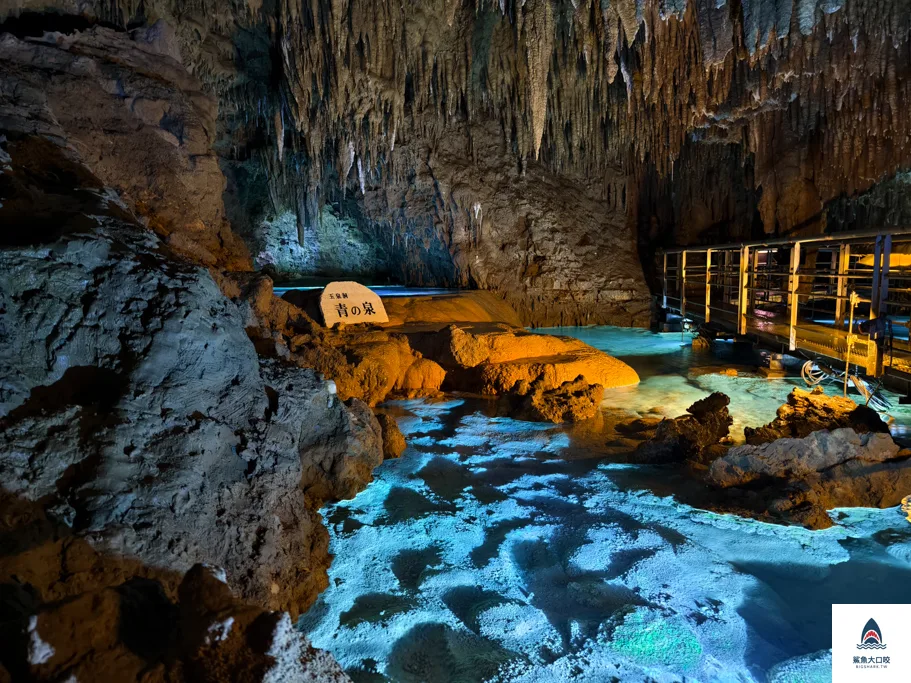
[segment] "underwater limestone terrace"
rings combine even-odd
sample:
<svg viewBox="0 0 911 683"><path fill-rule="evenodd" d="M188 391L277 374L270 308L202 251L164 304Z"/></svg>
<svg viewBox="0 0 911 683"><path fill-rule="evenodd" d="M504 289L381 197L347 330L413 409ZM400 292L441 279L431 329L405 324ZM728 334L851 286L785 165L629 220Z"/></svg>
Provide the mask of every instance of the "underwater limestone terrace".
<svg viewBox="0 0 911 683"><path fill-rule="evenodd" d="M757 352L724 342L701 354L679 334L651 333L656 248L909 224L911 161L911 9L907 0L413 0L144 0L21 0L0 6L0 681L829 681L832 602L911 603L911 529L899 505L911 495L910 413L893 394L888 417L838 395L806 392L797 376L771 381L756 374ZM325 327L316 301L322 284L350 278L410 296L385 297L388 324Z"/></svg>

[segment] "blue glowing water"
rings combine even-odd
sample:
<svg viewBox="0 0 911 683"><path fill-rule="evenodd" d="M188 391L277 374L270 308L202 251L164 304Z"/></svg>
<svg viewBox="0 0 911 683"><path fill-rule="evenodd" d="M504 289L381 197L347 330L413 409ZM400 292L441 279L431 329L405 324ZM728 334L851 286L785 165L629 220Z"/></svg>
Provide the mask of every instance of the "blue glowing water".
<svg viewBox="0 0 911 683"><path fill-rule="evenodd" d="M837 525L821 532L780 526L695 509L674 499L676 476L672 471L575 457L581 447L570 430L487 415L484 402L456 399L441 401L403 401L392 404L410 446L403 457L377 468L374 483L355 498L324 509L336 560L330 570L330 586L300 623L316 645L330 650L356 681L436 682L679 681L829 681L831 603L836 602L911 602L911 527L899 510L844 509L831 512ZM633 411L656 409L676 415L692 400L716 389L729 392L737 421L758 424L771 418L793 382L707 374L699 367L725 365L744 358L732 347L713 360L681 347L681 335L651 335L640 330L588 329L553 331L573 335L632 361L644 380L636 389L608 391L605 406Z"/></svg>
<svg viewBox="0 0 911 683"><path fill-rule="evenodd" d="M418 296L435 296L454 293L461 291L456 289L418 287L408 287L397 285L378 285L365 282L364 284L383 298L388 298ZM276 295L281 296L288 291L299 290L307 291L320 290L334 280L330 278L321 278L313 277L288 282L278 283L272 288Z"/></svg>

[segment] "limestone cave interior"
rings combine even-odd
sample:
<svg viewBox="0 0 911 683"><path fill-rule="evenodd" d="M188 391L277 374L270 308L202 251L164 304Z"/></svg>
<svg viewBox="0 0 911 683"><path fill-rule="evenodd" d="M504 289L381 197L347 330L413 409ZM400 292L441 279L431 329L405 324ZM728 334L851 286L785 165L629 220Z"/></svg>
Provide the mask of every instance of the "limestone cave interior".
<svg viewBox="0 0 911 683"><path fill-rule="evenodd" d="M631 681L816 682L859 673L911 678L907 617L911 584L911 0L0 0L0 683L177 682L533 683ZM855 625L832 606L848 603L878 606Z"/></svg>

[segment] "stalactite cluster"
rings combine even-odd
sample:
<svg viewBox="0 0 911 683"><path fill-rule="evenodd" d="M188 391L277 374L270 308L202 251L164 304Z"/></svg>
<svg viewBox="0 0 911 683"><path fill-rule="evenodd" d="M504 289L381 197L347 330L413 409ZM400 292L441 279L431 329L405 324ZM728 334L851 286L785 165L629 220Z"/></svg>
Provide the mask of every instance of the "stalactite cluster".
<svg viewBox="0 0 911 683"><path fill-rule="evenodd" d="M911 162L911 120L905 115L911 104L911 0L481 0L143 0L98 0L99 15L120 23L174 16L186 57L197 74L219 93L242 145L253 139L276 198L298 207L303 216L315 217L323 197L406 180L413 170L396 161L396 142L410 137L432 141L452 133L454 123L467 132L466 145L476 157L485 151L474 146L473 127L493 119L519 167L540 162L552 171L603 179L618 163L634 175L649 169L671 179L687 141L735 143L754 158L754 188L763 190L759 211L767 231L793 229L838 194L859 192ZM238 59L241 35L264 35L268 83L249 71L249 59ZM793 197L797 185L812 197Z"/></svg>

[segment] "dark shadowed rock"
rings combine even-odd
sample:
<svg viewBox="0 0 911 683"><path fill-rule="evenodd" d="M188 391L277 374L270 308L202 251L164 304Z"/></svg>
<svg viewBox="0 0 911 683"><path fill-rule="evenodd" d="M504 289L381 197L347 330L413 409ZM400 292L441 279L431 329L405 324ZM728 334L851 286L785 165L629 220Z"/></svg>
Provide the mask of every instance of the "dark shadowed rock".
<svg viewBox="0 0 911 683"><path fill-rule="evenodd" d="M209 565L196 565L188 571L179 586L177 604L166 595L160 582L133 578L120 585L89 590L61 602L50 602L40 606L25 627L29 648L9 658L11 666L32 681L114 681L143 680L196 681L202 683L228 683L232 681L309 681L315 683L343 683L350 680L327 652L313 648L306 637L294 628L288 613L270 612L238 601L229 589L224 571Z"/></svg>
<svg viewBox="0 0 911 683"><path fill-rule="evenodd" d="M716 392L696 402L688 408L688 414L676 418L663 420L656 426L654 436L640 445L630 457L634 462L657 463L681 462L685 460L705 461L719 454L718 446L729 434L729 430L733 420L728 412L729 396ZM649 425L642 424L643 429Z"/></svg>
<svg viewBox="0 0 911 683"><path fill-rule="evenodd" d="M747 444L761 444L784 438L801 438L821 429L831 430L846 427L850 428L859 433L869 432L888 433L888 427L874 410L866 406L856 404L853 400L837 396L827 396L819 386L811 392L795 387L789 395L786 402L778 409L776 418L770 424L754 429L745 426L744 432Z"/></svg>
<svg viewBox="0 0 911 683"><path fill-rule="evenodd" d="M25 169L47 171L49 162L38 155L34 139L48 140L79 151L81 164L96 178L95 186L113 188L127 208L158 233L171 248L204 265L246 270L252 265L246 248L227 223L222 195L226 183L212 147L215 141L217 104L212 96L203 92L203 85L179 60L179 52L163 38L171 30L163 21L153 26L128 32L87 25L83 30L18 38L10 33L0 34L0 131L8 135L13 166L21 184L31 184ZM58 172L55 183L36 188L46 196L28 202L3 200L0 220L5 233L59 228L73 208L73 195L66 192L79 190L72 177Z"/></svg>

